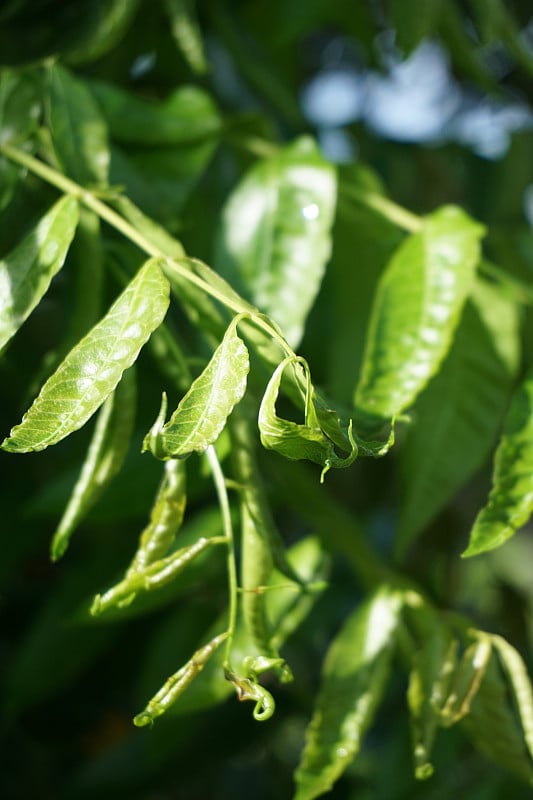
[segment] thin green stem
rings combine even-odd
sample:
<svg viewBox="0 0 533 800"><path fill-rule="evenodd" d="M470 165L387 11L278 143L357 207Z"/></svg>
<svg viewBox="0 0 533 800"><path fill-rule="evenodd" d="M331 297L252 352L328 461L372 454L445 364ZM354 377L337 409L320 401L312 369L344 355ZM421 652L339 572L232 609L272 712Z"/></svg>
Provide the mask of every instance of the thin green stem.
<svg viewBox="0 0 533 800"><path fill-rule="evenodd" d="M383 196L375 193L342 184L340 186L340 194L350 200L358 204L375 211L395 225L411 233L419 231L422 226L423 222L422 218Z"/></svg>
<svg viewBox="0 0 533 800"><path fill-rule="evenodd" d="M179 259L173 258L156 246L120 215L93 194L40 160L9 145L0 145L0 153L11 160L25 167L33 173L63 192L72 196L91 209L102 219L150 256L163 259L171 264L172 268L183 278L196 286L235 313L247 316L252 323L276 341L287 355L295 355L293 351L283 337L269 321L259 312L255 313L250 308L249 304L234 297L229 297L193 272L188 265Z"/></svg>
<svg viewBox="0 0 533 800"><path fill-rule="evenodd" d="M221 512L224 532L227 543L227 562L229 602L227 635L224 664L224 670L230 670L230 655L237 619L238 597L238 589L237 570L235 556L235 542L225 478L215 449L213 444L206 449L206 457L210 467Z"/></svg>

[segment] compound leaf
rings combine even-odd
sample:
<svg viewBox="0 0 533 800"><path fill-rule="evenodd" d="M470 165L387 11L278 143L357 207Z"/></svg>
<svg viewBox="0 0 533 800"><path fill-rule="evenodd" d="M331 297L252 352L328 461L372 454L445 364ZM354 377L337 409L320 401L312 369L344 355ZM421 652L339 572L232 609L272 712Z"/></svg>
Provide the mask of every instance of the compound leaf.
<svg viewBox="0 0 533 800"><path fill-rule="evenodd" d="M324 665L322 685L317 700L313 717L307 731L305 748L295 776L297 788L294 800L312 800L329 790L358 753L363 735L370 723L382 696L389 671L390 659L395 643L395 634L402 605L401 595L388 588L381 588L368 602L349 617L328 651Z"/></svg>
<svg viewBox="0 0 533 800"><path fill-rule="evenodd" d="M53 277L62 266L75 232L78 219L78 204L73 198L64 196L40 220L36 227L0 262L0 349L5 345L21 326L46 293Z"/></svg>
<svg viewBox="0 0 533 800"><path fill-rule="evenodd" d="M370 322L360 381L355 392L355 403L360 414L380 419L393 419L410 405L436 372L448 351L464 304L470 292L479 255L479 241L484 229L457 207L447 206L436 211L425 219L421 229L407 238L396 251L379 283Z"/></svg>
<svg viewBox="0 0 533 800"><path fill-rule="evenodd" d="M70 352L46 383L19 425L14 427L1 448L10 452L26 452L42 450L60 441L84 425L101 405L118 384L124 371L133 364L152 331L162 322L169 304L169 284L161 271L158 259L150 259L112 305L108 312Z"/></svg>

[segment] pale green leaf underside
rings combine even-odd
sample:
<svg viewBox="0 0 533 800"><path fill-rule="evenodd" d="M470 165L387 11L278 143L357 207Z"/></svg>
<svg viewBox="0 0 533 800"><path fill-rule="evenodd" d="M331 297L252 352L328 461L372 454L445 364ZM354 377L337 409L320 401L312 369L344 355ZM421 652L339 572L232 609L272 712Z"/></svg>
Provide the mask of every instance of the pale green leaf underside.
<svg viewBox="0 0 533 800"><path fill-rule="evenodd" d="M216 441L234 407L242 398L246 388L247 376L249 369L249 358L247 348L236 332L234 325L230 325L222 341L215 351L207 366L191 386L166 424L160 427L159 419L145 439L144 448L149 449L159 458L185 457L194 452L203 452Z"/></svg>
<svg viewBox="0 0 533 800"><path fill-rule="evenodd" d="M10 340L38 304L48 289L52 279L62 266L75 232L79 216L77 203L73 198L64 196L40 219L36 227L0 262L0 349Z"/></svg>
<svg viewBox="0 0 533 800"><path fill-rule="evenodd" d="M301 762L295 774L297 789L294 800L312 800L329 790L358 753L363 735L372 719L383 692L389 669L390 657L395 641L395 633L402 605L401 595L385 588L376 593L365 605L350 616L331 646L325 660L322 683L311 722L306 733L306 743Z"/></svg>
<svg viewBox="0 0 533 800"><path fill-rule="evenodd" d="M487 504L480 512L477 517L470 535L470 542L463 556L472 556L499 547L527 522L533 511L533 374L529 374L514 397L505 422L504 431L495 455L492 487Z"/></svg>
<svg viewBox="0 0 533 800"><path fill-rule="evenodd" d="M221 250L221 270L257 306L277 322L290 345L297 346L301 338L307 316L319 289L331 248L330 232L336 206L336 176L332 165L323 159L315 143L309 138L302 138L273 156L255 165L232 193L224 211Z"/></svg>
<svg viewBox="0 0 533 800"><path fill-rule="evenodd" d="M84 425L116 387L124 371L134 363L141 348L164 318L169 302L169 286L156 259L150 259L113 304L106 315L69 353L53 375L48 380L19 425L13 428L9 436L2 444L3 449L12 452L25 452L42 450L60 441Z"/></svg>
<svg viewBox="0 0 533 800"><path fill-rule="evenodd" d="M380 418L391 419L408 407L438 369L448 350L465 301L470 291L479 257L479 241L484 230L457 207L442 207L426 218L421 229L403 242L393 256L378 286L370 322L360 381L355 394L356 407L360 412Z"/></svg>

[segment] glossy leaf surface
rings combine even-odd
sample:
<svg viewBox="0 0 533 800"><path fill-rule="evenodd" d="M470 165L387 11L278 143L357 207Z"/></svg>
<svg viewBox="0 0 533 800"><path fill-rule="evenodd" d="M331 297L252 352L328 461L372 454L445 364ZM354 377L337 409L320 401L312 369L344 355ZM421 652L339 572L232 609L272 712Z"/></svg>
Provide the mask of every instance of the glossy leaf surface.
<svg viewBox="0 0 533 800"><path fill-rule="evenodd" d="M256 164L232 193L225 208L221 235L220 270L249 299L278 323L289 343L295 347L301 339L307 316L319 290L331 247L330 233L336 205L336 178L334 169L321 155L315 143L310 138L302 138L273 156Z"/></svg>
<svg viewBox="0 0 533 800"><path fill-rule="evenodd" d="M381 589L365 605L350 616L330 647L324 665L322 683L317 700L313 717L307 731L305 748L295 776L297 788L294 800L311 800L328 791L358 753L363 735L371 722L384 690L389 671L390 657L395 644L395 633L402 603L399 595L387 589Z"/></svg>
<svg viewBox="0 0 533 800"><path fill-rule="evenodd" d="M10 340L43 297L47 290L53 277L62 266L75 232L78 219L78 204L72 197L62 197L41 219L36 226L0 263L0 349Z"/></svg>
<svg viewBox="0 0 533 800"><path fill-rule="evenodd" d="M479 512L470 535L470 542L463 556L472 556L499 547L527 522L533 511L533 375L530 374L520 387L514 397L505 422L504 431L495 455L492 488L486 506Z"/></svg>
<svg viewBox="0 0 533 800"><path fill-rule="evenodd" d="M382 419L392 419L409 406L439 368L450 346L465 301L470 293L479 256L479 241L484 229L458 208L450 206L441 208L426 218L420 231L409 236L394 254L379 283L370 322L360 381L355 394L356 407L361 413Z"/></svg>
<svg viewBox="0 0 533 800"><path fill-rule="evenodd" d="M194 452L203 452L216 441L234 407L244 395L249 367L249 358L247 348L236 332L235 325L230 325L223 339L206 367L183 398L167 423L163 425L160 416L152 429L145 439L144 450L150 449L158 458L183 458Z"/></svg>
<svg viewBox="0 0 533 800"><path fill-rule="evenodd" d="M149 260L110 308L107 314L70 352L56 371L48 380L19 425L13 428L8 438L3 442L2 448L10 452L27 452L41 450L60 441L84 425L116 387L124 371L133 364L151 333L163 320L169 304L169 287L157 260Z"/></svg>
<svg viewBox="0 0 533 800"><path fill-rule="evenodd" d="M98 106L86 84L59 64L55 64L48 71L49 90L47 116L55 155L64 172L82 185L95 184L105 185L108 177L110 158L106 125Z"/></svg>

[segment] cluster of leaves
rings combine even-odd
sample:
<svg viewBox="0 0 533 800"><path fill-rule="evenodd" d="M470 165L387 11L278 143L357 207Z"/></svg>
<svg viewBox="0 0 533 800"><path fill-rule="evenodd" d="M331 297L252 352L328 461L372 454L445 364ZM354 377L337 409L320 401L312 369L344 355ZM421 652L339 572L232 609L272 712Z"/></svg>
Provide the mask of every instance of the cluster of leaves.
<svg viewBox="0 0 533 800"><path fill-rule="evenodd" d="M352 763L384 697L394 663L408 675L407 703L411 720L415 776L422 780L433 774L432 749L438 729L461 722L465 732L495 763L533 782L533 692L522 657L503 637L480 630L463 616L440 611L410 574L393 570L353 528L351 510L328 496L329 471L342 468L348 482L357 460L362 476L400 440L404 486L394 547L404 554L484 463L506 418L496 453L491 493L473 525L465 557L499 548L533 513L533 377L521 348L522 307L532 293L481 256L484 227L456 205L445 204L419 217L389 201L373 171L360 165L337 170L307 133L282 144L263 134L264 122L226 116L198 79L209 67L193 3L169 0L163 6L184 61L195 76L194 84L173 86L164 98L147 97L76 64L92 63L117 46L138 11L138 1L110 3L97 17L87 1L82 24L65 18L65 42L47 38L46 3L42 2L30 26L29 67L6 45L0 79L0 207L5 255L0 263L0 346L7 365L19 339L67 273L63 286L64 334L38 371L32 404L2 442L6 453L37 453L61 442L97 416L86 455L52 540L52 560L63 557L73 534L127 466L140 433L144 458L135 468L141 476L158 465L160 483L131 561L116 582L95 595L106 577L91 578L92 599L76 612L95 626L145 613L226 567L225 597L213 600L210 623L194 626L188 658L134 718L135 726L151 724L157 717L214 707L231 694L253 704L256 721L273 717L277 685L301 678L279 651L310 615L332 572L323 547L347 554L366 595L347 617L327 648L321 682L295 779L297 800L309 800L328 791ZM234 146L245 151L241 172L221 199L217 232L208 245L182 229L184 209L203 179L208 185L218 156ZM328 328L330 316L312 320L313 309L327 282L329 260L334 277L332 355L316 382L312 347L305 342L313 327ZM279 494L306 523L303 536L289 548L280 534L276 500L268 490L278 479ZM27 8L7 4L0 41L11 42L12 29L27 23ZM202 470L211 475L218 511L187 513L187 500L213 501ZM502 3L490 3L509 43L517 41ZM352 234L363 248L348 247L350 263L343 263L338 241ZM227 15L214 9L212 18L231 41ZM407 36L398 17L401 2L389 4L401 41ZM409 27L409 49L429 31ZM313 483L301 463L319 465ZM169 415L169 397L181 397Z"/></svg>

